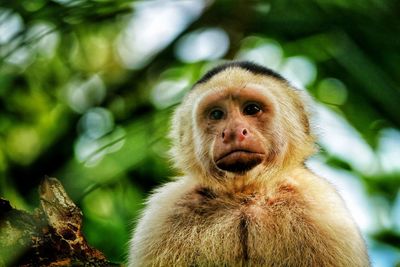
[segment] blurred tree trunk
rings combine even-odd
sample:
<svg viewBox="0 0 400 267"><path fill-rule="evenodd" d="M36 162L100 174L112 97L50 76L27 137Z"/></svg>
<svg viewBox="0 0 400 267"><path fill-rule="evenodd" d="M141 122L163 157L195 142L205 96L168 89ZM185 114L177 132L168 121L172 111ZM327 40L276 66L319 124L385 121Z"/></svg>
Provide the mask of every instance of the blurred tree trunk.
<svg viewBox="0 0 400 267"><path fill-rule="evenodd" d="M104 255L99 251L89 246L81 232L82 226L82 212L72 201L68 196L60 182L54 178L45 178L41 183L39 188L40 202L40 207L32 213L13 209L8 201L0 198L0 266L114 266L118 266L107 261Z"/></svg>

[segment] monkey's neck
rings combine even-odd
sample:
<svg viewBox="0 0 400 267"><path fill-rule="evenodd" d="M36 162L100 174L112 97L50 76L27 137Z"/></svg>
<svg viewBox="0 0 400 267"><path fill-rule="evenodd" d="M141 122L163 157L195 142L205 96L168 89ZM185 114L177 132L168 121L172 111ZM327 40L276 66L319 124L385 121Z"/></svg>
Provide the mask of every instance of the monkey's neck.
<svg viewBox="0 0 400 267"><path fill-rule="evenodd" d="M300 164L294 166L286 166L286 168L276 168L272 169L270 168L266 169L260 168L250 171L244 174L240 174L228 173L223 177L219 177L207 176L200 180L200 187L208 188L214 191L225 192L251 194L255 191L266 190L271 189L277 186L283 182L291 176L300 169L304 169L304 165Z"/></svg>

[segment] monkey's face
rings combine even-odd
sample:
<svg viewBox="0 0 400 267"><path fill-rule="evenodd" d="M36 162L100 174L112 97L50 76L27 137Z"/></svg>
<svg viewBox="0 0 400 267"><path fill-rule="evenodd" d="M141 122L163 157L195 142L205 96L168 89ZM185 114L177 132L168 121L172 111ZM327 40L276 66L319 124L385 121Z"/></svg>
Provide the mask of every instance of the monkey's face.
<svg viewBox="0 0 400 267"><path fill-rule="evenodd" d="M309 132L308 118L303 105L300 91L294 89L288 83L277 78L266 75L256 74L237 67L233 67L222 71L197 83L174 113L170 135L173 141L171 152L176 167L184 173L191 174L202 179L225 177L228 173L241 175L245 174L250 178L257 178L262 173L267 172L271 173L301 162L307 157L314 152L313 137Z"/></svg>
<svg viewBox="0 0 400 267"><path fill-rule="evenodd" d="M232 87L217 90L211 90L204 95L199 103L197 110L197 120L203 141L200 145L200 150L209 150L199 153L209 158L210 164L220 170L230 172L242 174L252 169L256 166L268 160L273 144L273 142L267 138L274 135L274 106L270 99L255 85L251 85L240 88ZM204 157L203 162L208 160Z"/></svg>

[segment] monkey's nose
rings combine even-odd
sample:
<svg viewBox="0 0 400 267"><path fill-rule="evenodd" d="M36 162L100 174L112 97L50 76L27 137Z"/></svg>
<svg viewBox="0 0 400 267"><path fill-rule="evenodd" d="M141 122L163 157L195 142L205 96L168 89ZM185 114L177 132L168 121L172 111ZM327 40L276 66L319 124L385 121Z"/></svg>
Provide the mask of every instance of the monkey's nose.
<svg viewBox="0 0 400 267"><path fill-rule="evenodd" d="M224 143L235 140L236 139L240 142L244 140L248 134L248 130L247 129L242 127L239 127L235 129L225 129L222 133L222 138Z"/></svg>
<svg viewBox="0 0 400 267"><path fill-rule="evenodd" d="M238 140L241 141L243 141L246 137L248 133L247 129L246 128L242 128L244 129L239 130L238 136Z"/></svg>
<svg viewBox="0 0 400 267"><path fill-rule="evenodd" d="M227 142L229 139L229 133L227 129L226 129L224 130L223 130L222 134L222 138L224 142Z"/></svg>

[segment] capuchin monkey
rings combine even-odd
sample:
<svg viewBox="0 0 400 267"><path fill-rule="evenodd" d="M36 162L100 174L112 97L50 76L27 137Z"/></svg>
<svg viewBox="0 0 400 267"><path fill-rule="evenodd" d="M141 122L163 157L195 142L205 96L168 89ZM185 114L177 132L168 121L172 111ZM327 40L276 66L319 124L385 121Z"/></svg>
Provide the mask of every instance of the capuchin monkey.
<svg viewBox="0 0 400 267"><path fill-rule="evenodd" d="M175 166L181 172L181 176L156 190L150 197L134 232L130 245L129 266L236 266L299 267L322 266L349 267L370 266L364 240L343 201L330 183L308 170L303 162L316 151L314 137L311 132L308 114L306 110L304 92L294 88L283 77L269 69L249 62L230 62L213 69L204 75L193 87L173 114L171 134L172 146L171 152Z"/></svg>

